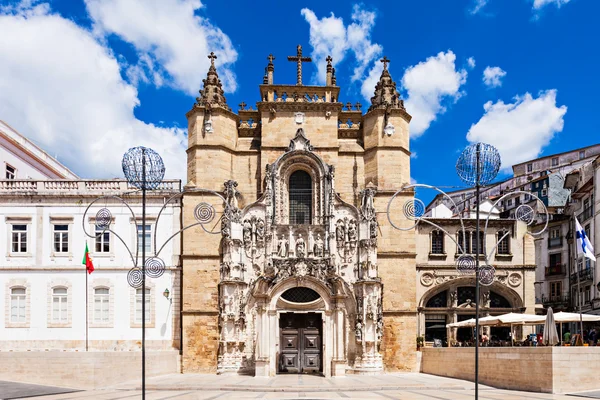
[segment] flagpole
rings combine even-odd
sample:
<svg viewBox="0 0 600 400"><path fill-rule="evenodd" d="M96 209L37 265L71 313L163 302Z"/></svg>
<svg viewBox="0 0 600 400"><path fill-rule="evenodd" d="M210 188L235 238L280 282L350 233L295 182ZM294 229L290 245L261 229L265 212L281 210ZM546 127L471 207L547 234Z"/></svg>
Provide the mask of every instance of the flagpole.
<svg viewBox="0 0 600 400"><path fill-rule="evenodd" d="M88 339L89 331L88 316L89 312L88 297L88 278L89 272L88 274L87 262L84 269L85 277L86 275L85 292L85 297L86 317L86 353L88 350ZM86 242L86 250L87 248L87 240Z"/></svg>
<svg viewBox="0 0 600 400"><path fill-rule="evenodd" d="M583 329L582 308L582 298L580 288L580 271L578 270L578 266L579 248L577 227L578 223L575 215L574 217L575 222L576 240L576 250L575 267L577 271L577 292L578 304L580 319L580 337L583 344ZM577 346L577 339L575 344ZM585 254L584 257L585 259Z"/></svg>

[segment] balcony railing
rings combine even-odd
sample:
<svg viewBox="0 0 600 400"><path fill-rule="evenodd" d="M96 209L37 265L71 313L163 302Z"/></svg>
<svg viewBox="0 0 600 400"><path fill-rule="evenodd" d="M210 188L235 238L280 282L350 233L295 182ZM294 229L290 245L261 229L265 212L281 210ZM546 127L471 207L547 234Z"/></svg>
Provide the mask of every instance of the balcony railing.
<svg viewBox="0 0 600 400"><path fill-rule="evenodd" d="M557 247L561 247L563 242L562 241L562 237L558 237L554 238L549 238L548 241L548 247L551 248Z"/></svg>
<svg viewBox="0 0 600 400"><path fill-rule="evenodd" d="M0 195L21 192L40 194L86 194L90 193L95 194L102 194L114 192L123 192L137 190L124 179L102 180L95 180L91 179L89 180L0 180ZM181 181L177 180L165 180L160 183L156 189L158 191L179 191L181 188Z"/></svg>
<svg viewBox="0 0 600 400"><path fill-rule="evenodd" d="M593 206L589 206L589 207L585 209L582 213L579 214L577 218L580 223L582 223L593 216Z"/></svg>
<svg viewBox="0 0 600 400"><path fill-rule="evenodd" d="M570 297L566 294L562 294L564 295L546 296L542 296L542 304L547 307L549 306L554 307L558 306L562 306L567 307L570 303Z"/></svg>
<svg viewBox="0 0 600 400"><path fill-rule="evenodd" d="M591 267L572 273L570 278L571 280L571 284L576 284L578 279L581 283L582 282L595 279L594 278L594 267Z"/></svg>
<svg viewBox="0 0 600 400"><path fill-rule="evenodd" d="M545 267L545 276L554 276L565 275L566 271L566 265L562 265L558 264L560 265L549 266L551 267Z"/></svg>

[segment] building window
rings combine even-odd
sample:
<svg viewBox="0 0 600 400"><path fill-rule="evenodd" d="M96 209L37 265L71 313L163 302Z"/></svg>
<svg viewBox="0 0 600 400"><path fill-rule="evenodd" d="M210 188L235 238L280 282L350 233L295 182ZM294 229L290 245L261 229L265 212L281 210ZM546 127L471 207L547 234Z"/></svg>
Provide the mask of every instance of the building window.
<svg viewBox="0 0 600 400"><path fill-rule="evenodd" d="M12 288L10 294L10 323L26 323L26 289L18 287L16 288Z"/></svg>
<svg viewBox="0 0 600 400"><path fill-rule="evenodd" d="M498 235L498 242L497 253L500 254L506 255L510 254L510 236L507 231L499 231L497 235Z"/></svg>
<svg viewBox="0 0 600 400"><path fill-rule="evenodd" d="M579 152L579 158L580 160L585 158L585 152L586 151L582 150L580 151Z"/></svg>
<svg viewBox="0 0 600 400"><path fill-rule="evenodd" d="M492 291L490 291L490 307L493 308L511 308L512 306L510 302L503 296L499 294Z"/></svg>
<svg viewBox="0 0 600 400"><path fill-rule="evenodd" d="M152 243L151 239L152 235L152 224L145 224L145 251L146 255L150 254L152 250ZM143 224L137 224L137 232L138 252L140 257L143 249L142 244L142 240L144 236L143 228Z"/></svg>
<svg viewBox="0 0 600 400"><path fill-rule="evenodd" d="M9 180L13 180L16 179L16 168L8 164L6 164L6 166L5 179Z"/></svg>
<svg viewBox="0 0 600 400"><path fill-rule="evenodd" d="M464 232L462 230L458 232L458 244L460 248L459 253L462 248L462 252L466 254L470 254L471 252L471 232L467 231L463 233Z"/></svg>
<svg viewBox="0 0 600 400"><path fill-rule="evenodd" d="M512 199L508 199L507 203L509 208L510 207L511 207L513 203Z"/></svg>
<svg viewBox="0 0 600 400"><path fill-rule="evenodd" d="M443 308L447 307L447 291L443 291L435 295L427 301L426 306L426 307L435 308Z"/></svg>
<svg viewBox="0 0 600 400"><path fill-rule="evenodd" d="M59 253L67 253L69 250L69 225L65 224L56 224L53 226L54 232L54 252Z"/></svg>
<svg viewBox="0 0 600 400"><path fill-rule="evenodd" d="M485 245L484 234L483 232L479 232L479 254L485 254ZM477 251L476 235L473 231L471 235L472 241L471 249L473 254Z"/></svg>
<svg viewBox="0 0 600 400"><path fill-rule="evenodd" d="M554 282L550 282L550 299L551 301L555 301L559 299L561 295L562 291L562 283L561 281L558 281Z"/></svg>
<svg viewBox="0 0 600 400"><path fill-rule="evenodd" d="M591 286L586 286L584 292L584 303L586 303L590 302L591 298Z"/></svg>
<svg viewBox="0 0 600 400"><path fill-rule="evenodd" d="M109 295L109 288L95 288L94 291L94 315L93 317L94 323L105 324L109 322L109 304L110 300Z"/></svg>
<svg viewBox="0 0 600 400"><path fill-rule="evenodd" d="M58 288L54 288L52 294L52 322L57 323L68 323L68 309L67 304L68 300L67 295L67 289L60 287Z"/></svg>
<svg viewBox="0 0 600 400"><path fill-rule="evenodd" d="M12 253L27 253L27 224L13 224L11 228L12 232L11 247Z"/></svg>
<svg viewBox="0 0 600 400"><path fill-rule="evenodd" d="M543 197L547 197L547 190L545 187L543 190L542 188L541 195Z"/></svg>
<svg viewBox="0 0 600 400"><path fill-rule="evenodd" d="M552 157L552 166L558 166L559 162L559 161L558 157L554 157L553 159Z"/></svg>
<svg viewBox="0 0 600 400"><path fill-rule="evenodd" d="M135 313L135 323L142 323L142 288L136 290L136 299L135 306L136 304ZM146 323L150 322L150 315L151 299L150 294L151 296L151 291L148 287L145 290L145 317Z"/></svg>
<svg viewBox="0 0 600 400"><path fill-rule="evenodd" d="M527 172L529 173L533 171L533 165L534 164L530 163L528 164L527 165Z"/></svg>
<svg viewBox="0 0 600 400"><path fill-rule="evenodd" d="M312 181L310 176L307 172L299 170L291 174L289 181L289 208L290 224L310 224L312 220Z"/></svg>
<svg viewBox="0 0 600 400"><path fill-rule="evenodd" d="M95 225L95 253L110 253L110 232L99 227Z"/></svg>
<svg viewBox="0 0 600 400"><path fill-rule="evenodd" d="M594 243L593 242L591 235L591 228L590 224L587 224L584 229L586 236L590 242L590 243Z"/></svg>
<svg viewBox="0 0 600 400"><path fill-rule="evenodd" d="M431 233L431 253L434 254L444 254L444 233L436 230Z"/></svg>

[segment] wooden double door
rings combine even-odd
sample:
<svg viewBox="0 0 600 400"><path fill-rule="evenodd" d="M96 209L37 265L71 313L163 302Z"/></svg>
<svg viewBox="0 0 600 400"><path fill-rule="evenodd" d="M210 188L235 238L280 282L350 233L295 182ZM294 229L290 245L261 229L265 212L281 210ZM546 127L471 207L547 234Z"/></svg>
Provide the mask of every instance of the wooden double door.
<svg viewBox="0 0 600 400"><path fill-rule="evenodd" d="M322 372L322 321L321 314L313 313L284 313L280 315L280 346L279 373L310 374L317 374Z"/></svg>

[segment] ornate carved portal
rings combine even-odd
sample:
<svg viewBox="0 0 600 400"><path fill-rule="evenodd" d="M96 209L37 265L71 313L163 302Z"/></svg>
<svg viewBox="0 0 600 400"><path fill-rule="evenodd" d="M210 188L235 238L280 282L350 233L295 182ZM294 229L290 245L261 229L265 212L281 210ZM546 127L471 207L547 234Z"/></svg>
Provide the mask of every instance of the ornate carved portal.
<svg viewBox="0 0 600 400"><path fill-rule="evenodd" d="M222 248L220 291L220 326L221 332L218 361L218 372L253 373L259 376L269 376L278 373L281 315L310 312L320 314L323 349L320 358L324 376L341 375L350 370L355 373L371 373L384 370L379 349L383 334L382 285L377 272L377 220L373 204L374 188L363 189L360 209L344 202L336 195L334 188L334 167L326 164L314 151L303 130L299 128L287 151L272 164L266 166L263 196L242 210L238 208L236 197L236 182L225 181L226 206L222 220ZM309 173L311 180L311 223L302 225L289 224L289 175L299 170ZM292 287L307 287L319 294L320 299L305 303L297 303L283 299L280 295Z"/></svg>

